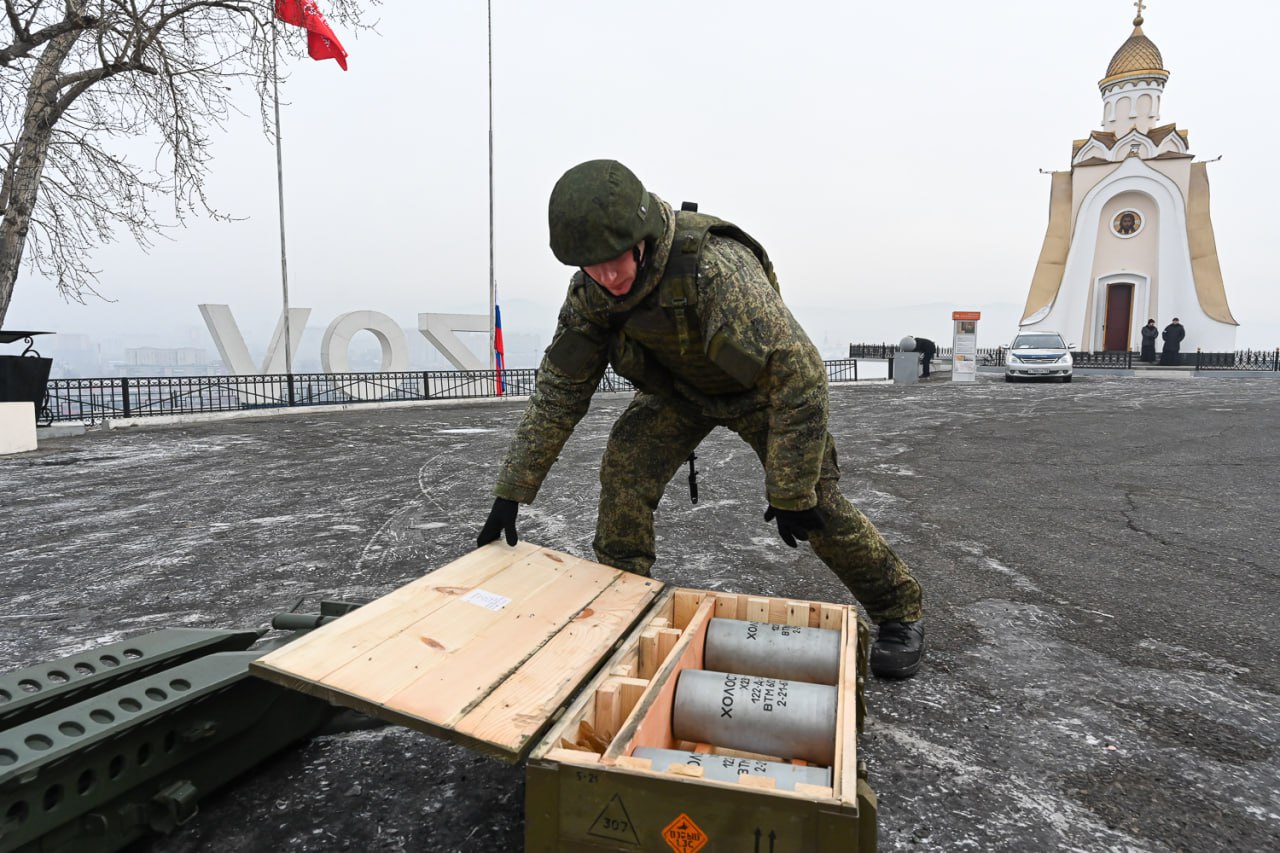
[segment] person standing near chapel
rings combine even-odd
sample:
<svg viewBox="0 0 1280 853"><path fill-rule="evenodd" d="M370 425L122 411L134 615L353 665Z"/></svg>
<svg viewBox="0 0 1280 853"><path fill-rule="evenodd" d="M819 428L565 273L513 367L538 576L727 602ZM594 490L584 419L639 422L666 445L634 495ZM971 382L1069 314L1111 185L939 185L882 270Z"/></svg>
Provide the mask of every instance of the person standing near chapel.
<svg viewBox="0 0 1280 853"><path fill-rule="evenodd" d="M780 298L771 262L761 245L733 224L689 209L676 210L646 189L633 172L614 160L592 160L569 169L552 189L548 214L551 250L559 261L575 268L553 340L543 358L534 390L501 469L491 510L476 540L479 547L504 537L514 546L519 503L531 504L559 452L586 411L608 364L639 389L612 428L601 464L595 551L598 562L647 576L656 559L654 513L669 481L705 437L716 427L727 427L748 443L764 465L766 506L764 521L775 521L780 538L791 547L804 540L862 604L878 627L870 668L880 677L907 678L917 673L924 651L922 587L872 523L841 494L835 444L828 430L828 379L819 353Z"/></svg>
<svg viewBox="0 0 1280 853"><path fill-rule="evenodd" d="M1155 346L1156 340L1160 334L1154 319L1149 319L1148 323L1141 329L1141 335L1142 339L1141 344L1140 361L1151 363L1156 362Z"/></svg>
<svg viewBox="0 0 1280 853"><path fill-rule="evenodd" d="M1164 342L1160 361L1160 365L1176 366L1180 364L1180 345L1185 336L1185 328L1180 323L1176 316L1169 325L1163 330L1162 337Z"/></svg>

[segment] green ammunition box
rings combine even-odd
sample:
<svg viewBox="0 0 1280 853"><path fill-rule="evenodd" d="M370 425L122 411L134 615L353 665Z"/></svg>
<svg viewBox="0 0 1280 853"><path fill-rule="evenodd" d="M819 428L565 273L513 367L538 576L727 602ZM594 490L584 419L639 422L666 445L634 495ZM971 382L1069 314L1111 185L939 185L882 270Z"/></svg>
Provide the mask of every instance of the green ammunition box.
<svg viewBox="0 0 1280 853"><path fill-rule="evenodd" d="M467 555L250 664L254 674L308 694L475 748L510 762L527 760L526 851L650 851L747 850L762 853L846 853L876 850L876 799L857 760L856 739L864 715L863 686L867 666L868 632L852 606L688 589L666 589L658 582L523 542L513 548L497 542ZM701 668L708 626L713 616L841 631L841 645L831 786L796 784L793 790L778 790L774 779L747 772L728 782L704 778L702 767L679 764L660 772L632 751L641 746L774 761L786 759L676 740L671 730L673 696L681 671Z"/></svg>
<svg viewBox="0 0 1280 853"><path fill-rule="evenodd" d="M863 716L862 681L866 674L867 630L850 606L682 589L668 589L531 753L526 769L526 851L645 850L691 853L696 850L805 851L874 851L876 847L876 801L856 759L856 734ZM655 773L648 760L630 756L636 747L645 746L748 757L777 758L676 741L671 730L672 696L681 670L700 668L707 625L715 616L775 624L840 629L844 639L838 695L836 756L831 788L799 784L794 791L776 790L772 779L745 773L732 783L702 779L702 768L680 765Z"/></svg>

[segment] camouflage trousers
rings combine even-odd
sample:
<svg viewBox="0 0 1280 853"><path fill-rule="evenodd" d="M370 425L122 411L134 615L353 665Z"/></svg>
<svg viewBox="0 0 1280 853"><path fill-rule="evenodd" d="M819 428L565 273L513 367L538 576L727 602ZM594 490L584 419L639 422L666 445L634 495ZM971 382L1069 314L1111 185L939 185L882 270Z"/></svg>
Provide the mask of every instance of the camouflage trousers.
<svg viewBox="0 0 1280 853"><path fill-rule="evenodd" d="M666 487L688 457L717 425L733 430L750 445L764 464L768 434L768 412L722 421L698 415L647 394L638 395L611 429L600 472L601 490L594 550L599 562L646 576L656 559L653 515ZM818 507L825 520L825 529L811 532L809 542L815 554L834 572L876 623L892 620L914 621L922 617L922 589L905 564L870 521L842 495L838 488L839 470L834 442L828 432L817 491Z"/></svg>

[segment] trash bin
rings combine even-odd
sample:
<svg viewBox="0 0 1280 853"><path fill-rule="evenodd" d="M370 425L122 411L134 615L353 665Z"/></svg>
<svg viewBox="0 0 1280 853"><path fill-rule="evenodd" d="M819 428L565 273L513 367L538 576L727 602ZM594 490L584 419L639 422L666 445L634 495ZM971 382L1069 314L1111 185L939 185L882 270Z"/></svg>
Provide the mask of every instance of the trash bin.
<svg viewBox="0 0 1280 853"><path fill-rule="evenodd" d="M34 404L37 421L45 402L48 379L51 371L52 359L42 357L31 347L31 337L46 332L16 331L0 330L0 344L9 343L25 339L28 346L21 355L0 355L0 402L29 402Z"/></svg>
<svg viewBox="0 0 1280 853"><path fill-rule="evenodd" d="M906 352L899 351L893 355L893 376L894 384L915 384L918 380L920 369L920 354L914 351Z"/></svg>

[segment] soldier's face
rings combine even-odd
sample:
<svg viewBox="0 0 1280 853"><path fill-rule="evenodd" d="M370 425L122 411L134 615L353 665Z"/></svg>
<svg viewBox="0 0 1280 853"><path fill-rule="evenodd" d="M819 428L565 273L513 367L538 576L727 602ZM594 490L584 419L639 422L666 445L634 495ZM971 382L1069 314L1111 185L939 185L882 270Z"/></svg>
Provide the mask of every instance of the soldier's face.
<svg viewBox="0 0 1280 853"><path fill-rule="evenodd" d="M634 283L637 272L637 263L633 249L628 249L617 257L611 260L589 266L583 267L584 272L593 280L611 294L618 297L625 296L630 290Z"/></svg>

